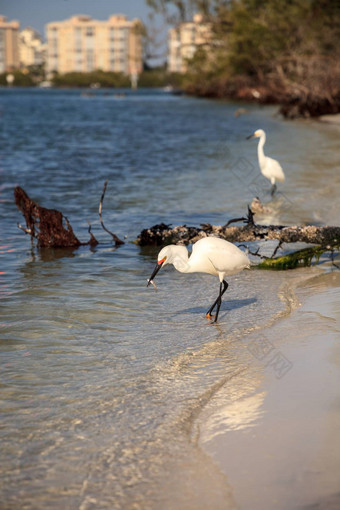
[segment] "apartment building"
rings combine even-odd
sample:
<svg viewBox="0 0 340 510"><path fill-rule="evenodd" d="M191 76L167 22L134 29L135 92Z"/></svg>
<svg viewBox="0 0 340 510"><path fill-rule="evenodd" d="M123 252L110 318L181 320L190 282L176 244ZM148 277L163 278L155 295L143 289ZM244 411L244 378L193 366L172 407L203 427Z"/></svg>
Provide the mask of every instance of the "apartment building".
<svg viewBox="0 0 340 510"><path fill-rule="evenodd" d="M0 16L0 73L13 70L19 67L19 21L7 21L7 18L1 15Z"/></svg>
<svg viewBox="0 0 340 510"><path fill-rule="evenodd" d="M168 70L171 72L185 73L187 69L187 59L191 59L194 55L199 46L208 44L211 39L211 27L209 23L204 22L202 14L195 14L192 22L182 23L178 26L170 29L168 33L168 48L169 52L168 59Z"/></svg>
<svg viewBox="0 0 340 510"><path fill-rule="evenodd" d="M60 73L75 72L89 72L99 69L106 71L120 72L132 76L138 75L142 70L141 27L141 23L137 18L130 21L123 15L112 15L107 21L99 21L84 15L78 15L64 21L50 23L46 26L47 46L47 69L48 73L56 72Z"/></svg>
<svg viewBox="0 0 340 510"><path fill-rule="evenodd" d="M28 66L41 65L45 60L46 48L46 44L44 44L40 35L37 31L30 27L28 27L20 32L19 37L19 44L20 68L27 68Z"/></svg>

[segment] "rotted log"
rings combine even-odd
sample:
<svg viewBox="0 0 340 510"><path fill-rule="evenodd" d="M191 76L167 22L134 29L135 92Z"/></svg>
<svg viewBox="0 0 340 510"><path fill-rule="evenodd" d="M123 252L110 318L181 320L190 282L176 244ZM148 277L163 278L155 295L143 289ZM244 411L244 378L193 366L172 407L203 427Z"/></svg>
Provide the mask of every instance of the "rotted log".
<svg viewBox="0 0 340 510"><path fill-rule="evenodd" d="M200 227L189 227L185 225L173 227L164 224L156 225L148 229L144 229L137 238L137 243L141 246L151 245L156 246L161 246L169 244L176 244L180 243L185 244L193 243L203 237L210 235L215 235L231 242L251 242L265 240L275 240L282 244L300 242L332 247L340 245L340 227L332 226L315 226L311 225L303 226L261 225L250 223L242 226L220 226L205 224Z"/></svg>

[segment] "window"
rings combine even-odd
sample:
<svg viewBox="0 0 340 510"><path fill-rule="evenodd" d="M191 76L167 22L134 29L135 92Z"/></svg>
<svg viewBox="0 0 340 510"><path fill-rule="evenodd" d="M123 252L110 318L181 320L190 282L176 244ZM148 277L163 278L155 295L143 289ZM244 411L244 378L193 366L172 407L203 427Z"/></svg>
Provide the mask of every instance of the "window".
<svg viewBox="0 0 340 510"><path fill-rule="evenodd" d="M0 72L4 72L5 70L5 36L4 29L0 29Z"/></svg>
<svg viewBox="0 0 340 510"><path fill-rule="evenodd" d="M125 42L126 41L127 33L127 29L125 28L121 28L119 31L119 39L121 42Z"/></svg>
<svg viewBox="0 0 340 510"><path fill-rule="evenodd" d="M75 70L78 71L82 71L82 67L83 63L81 57L78 56L75 63Z"/></svg>
<svg viewBox="0 0 340 510"><path fill-rule="evenodd" d="M86 65L87 71L91 71L94 70L94 54L92 50L88 50L86 54Z"/></svg>
<svg viewBox="0 0 340 510"><path fill-rule="evenodd" d="M4 49L5 45L5 38L4 29L0 29L0 49Z"/></svg>
<svg viewBox="0 0 340 510"><path fill-rule="evenodd" d="M76 27L74 32L75 40L75 48L76 52L81 52L82 46L82 30L80 27Z"/></svg>

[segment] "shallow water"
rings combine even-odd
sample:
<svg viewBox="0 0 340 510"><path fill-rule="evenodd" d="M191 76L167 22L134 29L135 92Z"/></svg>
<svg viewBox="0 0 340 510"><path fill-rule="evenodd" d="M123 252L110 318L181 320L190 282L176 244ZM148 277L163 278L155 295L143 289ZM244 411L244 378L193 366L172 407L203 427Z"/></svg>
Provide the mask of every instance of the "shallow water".
<svg viewBox="0 0 340 510"><path fill-rule="evenodd" d="M257 330L288 314L296 304L293 290L297 280L308 277L308 269L289 273L247 271L231 278L218 325L210 325L203 316L218 291L218 282L210 276L180 274L171 269L162 271L157 278L159 292L145 286L152 270L158 250L141 248L132 243L143 228L162 222L176 224L225 223L228 219L242 215L255 193L268 203L268 182L257 173L256 142L245 142L245 137L259 127L268 131L267 154L279 158L288 178L276 200L269 204L273 211L271 219L280 223L322 222L337 223L338 135L330 126L313 123L286 123L274 116L275 109L249 106L249 114L234 118L238 105L172 96L159 92L139 91L118 99L109 91L84 98L79 91L27 90L0 90L1 131L0 136L1 305L0 343L1 355L0 429L1 448L1 498L4 508L195 508L233 508L233 497L221 474L192 441L191 428L197 414L220 386L244 373L251 384L264 375L253 366L249 370L249 352L239 340L247 332ZM13 201L13 187L18 184L43 206L57 208L68 217L79 239L88 240L88 219L100 243L94 250L84 246L76 250L32 250L29 239L15 225L23 220ZM97 211L104 180L109 179L103 210L104 223L127 243L115 250L99 224Z"/></svg>

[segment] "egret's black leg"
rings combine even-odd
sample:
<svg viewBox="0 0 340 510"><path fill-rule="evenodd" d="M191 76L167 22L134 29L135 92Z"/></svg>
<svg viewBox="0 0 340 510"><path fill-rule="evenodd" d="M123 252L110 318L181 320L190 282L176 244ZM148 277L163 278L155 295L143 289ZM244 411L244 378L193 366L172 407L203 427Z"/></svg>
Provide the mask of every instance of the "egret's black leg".
<svg viewBox="0 0 340 510"><path fill-rule="evenodd" d="M216 315L214 321L216 323L217 319L222 301L222 297L228 287L228 284L224 279L220 284L219 294L217 298L213 304L208 311L206 315L207 318L212 318L211 314L216 305L217 305Z"/></svg>
<svg viewBox="0 0 340 510"><path fill-rule="evenodd" d="M217 322L218 317L222 301L222 296L226 289L228 285L224 280L223 281L220 285L220 291L219 295L217 299L216 308L216 313L215 317L214 322ZM225 283L226 285L226 286L224 285ZM222 287L223 285L223 289Z"/></svg>
<svg viewBox="0 0 340 510"><path fill-rule="evenodd" d="M272 185L271 192L271 196L273 197L277 189L277 187L275 183Z"/></svg>

